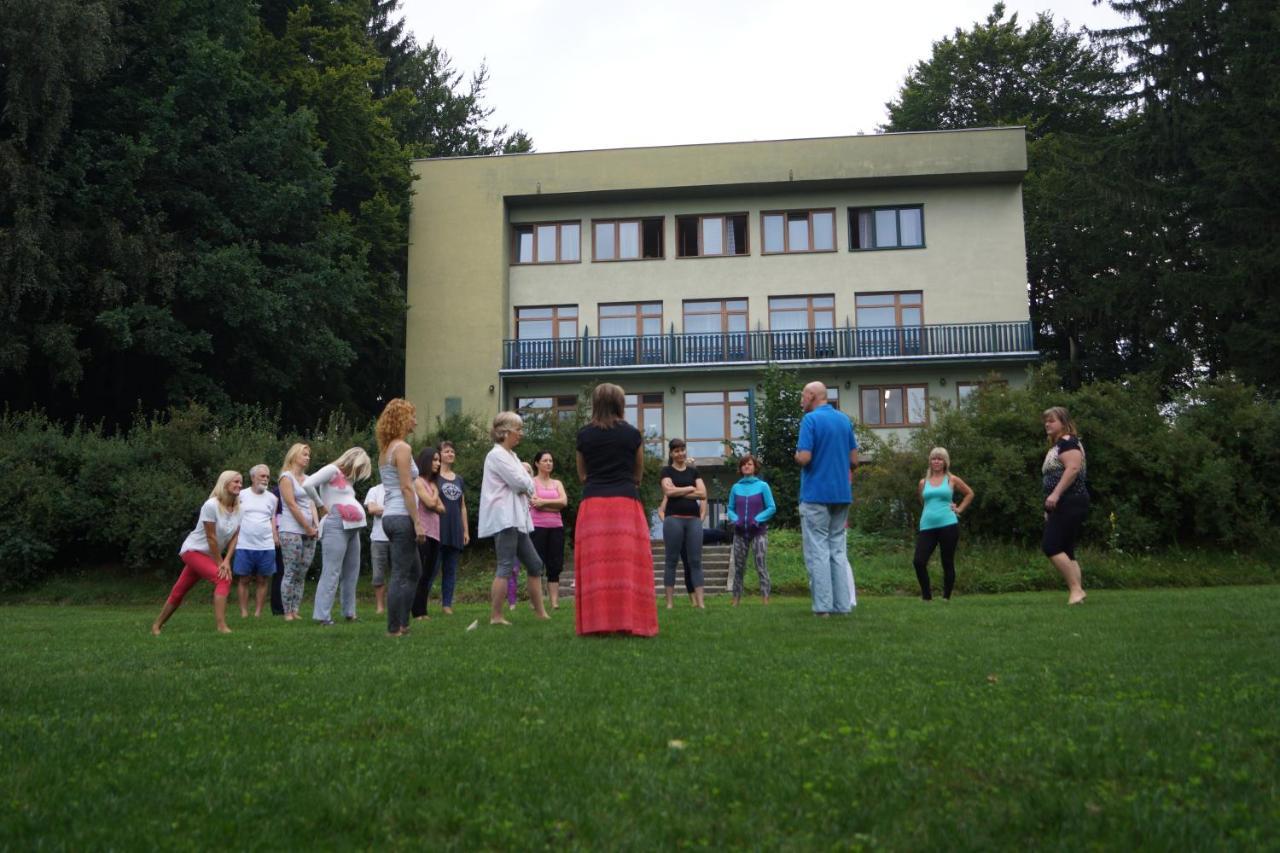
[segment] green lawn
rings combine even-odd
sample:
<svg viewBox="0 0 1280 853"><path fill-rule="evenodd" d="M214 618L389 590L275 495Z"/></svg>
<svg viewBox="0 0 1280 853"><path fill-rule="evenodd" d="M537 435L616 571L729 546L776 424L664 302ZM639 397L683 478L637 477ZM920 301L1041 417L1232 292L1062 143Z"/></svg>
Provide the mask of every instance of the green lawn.
<svg viewBox="0 0 1280 853"><path fill-rule="evenodd" d="M147 633L154 607L0 607L5 632L0 685L0 849L325 848L737 847L1251 849L1280 847L1280 587L1093 592L1085 607L1067 609L1063 592L961 597L950 603L868 596L852 618L817 620L798 597L731 609L724 598L711 599L708 612L662 611L657 639L575 638L570 608L541 625L523 608L511 629L464 630L483 610L477 604L417 626L406 640L388 640L370 611L361 623L329 629L233 616L230 637L213 633L206 585L155 639Z"/></svg>

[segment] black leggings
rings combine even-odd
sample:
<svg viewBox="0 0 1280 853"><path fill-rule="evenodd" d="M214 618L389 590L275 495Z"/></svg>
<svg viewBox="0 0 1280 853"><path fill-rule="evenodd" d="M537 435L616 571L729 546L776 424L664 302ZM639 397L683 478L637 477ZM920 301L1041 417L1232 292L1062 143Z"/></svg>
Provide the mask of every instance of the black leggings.
<svg viewBox="0 0 1280 853"><path fill-rule="evenodd" d="M927 565L936 547L941 544L941 558L944 574L944 599L949 599L954 588L956 575L954 558L958 543L959 533L958 524L918 531L913 562L924 600L932 600L932 594Z"/></svg>
<svg viewBox="0 0 1280 853"><path fill-rule="evenodd" d="M436 573L436 565L440 549L440 542L428 536L425 541L417 544L419 557L422 566L422 570L417 582L414 596L411 606L411 615L415 617L426 616L428 612L428 602L431 583Z"/></svg>

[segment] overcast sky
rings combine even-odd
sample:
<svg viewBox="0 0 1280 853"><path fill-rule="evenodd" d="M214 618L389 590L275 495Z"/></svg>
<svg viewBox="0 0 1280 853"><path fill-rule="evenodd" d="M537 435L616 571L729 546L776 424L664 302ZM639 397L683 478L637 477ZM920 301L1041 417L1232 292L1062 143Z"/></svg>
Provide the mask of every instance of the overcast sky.
<svg viewBox="0 0 1280 853"><path fill-rule="evenodd" d="M872 133L886 118L884 103L894 97L911 65L929 56L932 43L987 17L993 4L990 0L536 0L479 2L403 0L402 11L420 43L433 38L451 55L455 68L470 72L485 62L491 72L486 103L496 108L495 121L530 133L538 151L550 151ZM1090 0L1008 0L1007 9L1029 23L1039 11L1049 11L1056 22L1102 29L1122 22L1108 6L1094 6Z"/></svg>

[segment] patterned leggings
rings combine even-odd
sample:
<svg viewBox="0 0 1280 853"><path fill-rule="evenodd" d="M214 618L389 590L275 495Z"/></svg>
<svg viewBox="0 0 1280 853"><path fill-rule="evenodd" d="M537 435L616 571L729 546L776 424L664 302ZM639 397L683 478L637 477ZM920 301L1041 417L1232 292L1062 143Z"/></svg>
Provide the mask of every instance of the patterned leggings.
<svg viewBox="0 0 1280 853"><path fill-rule="evenodd" d="M317 545L317 539L294 533L280 532L280 539L284 570L281 591L285 614L298 614L304 593L306 575L312 563Z"/></svg>
<svg viewBox="0 0 1280 853"><path fill-rule="evenodd" d="M760 592L763 597L769 597L771 590L771 581L766 566L767 533L763 531L750 536L735 530L732 546L732 557L734 569L732 592L735 599L741 597L743 590L743 579L745 574L747 551L751 549L759 579Z"/></svg>

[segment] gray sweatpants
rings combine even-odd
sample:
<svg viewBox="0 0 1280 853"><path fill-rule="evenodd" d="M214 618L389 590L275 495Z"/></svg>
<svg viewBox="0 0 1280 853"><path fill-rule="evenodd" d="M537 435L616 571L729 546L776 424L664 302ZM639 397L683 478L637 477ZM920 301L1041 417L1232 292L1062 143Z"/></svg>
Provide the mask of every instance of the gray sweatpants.
<svg viewBox="0 0 1280 853"><path fill-rule="evenodd" d="M339 517L334 516L326 519L321 537L322 559L322 572L317 587L313 612L313 621L329 622L336 593L340 592L343 615L348 618L356 618L356 586L359 574L361 550L360 528L344 529Z"/></svg>

